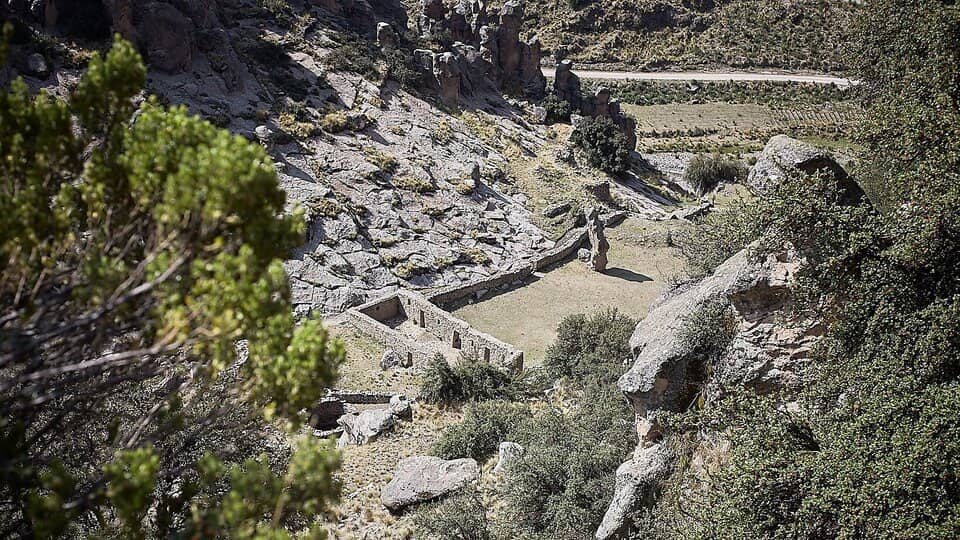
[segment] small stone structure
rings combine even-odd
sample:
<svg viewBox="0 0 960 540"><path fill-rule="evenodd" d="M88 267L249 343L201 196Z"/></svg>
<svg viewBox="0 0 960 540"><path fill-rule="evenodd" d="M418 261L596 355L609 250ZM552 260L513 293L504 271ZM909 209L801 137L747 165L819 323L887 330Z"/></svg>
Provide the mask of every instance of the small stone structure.
<svg viewBox="0 0 960 540"><path fill-rule="evenodd" d="M393 294L346 311L347 319L354 327L386 347L392 348L416 367L423 366L433 358L435 354L444 350L459 351L466 356L472 356L508 370L515 371L522 369L523 359L522 351L485 333L475 330L468 324L433 304L425 296L406 290L400 290ZM409 331L412 326L429 339L418 338Z"/></svg>

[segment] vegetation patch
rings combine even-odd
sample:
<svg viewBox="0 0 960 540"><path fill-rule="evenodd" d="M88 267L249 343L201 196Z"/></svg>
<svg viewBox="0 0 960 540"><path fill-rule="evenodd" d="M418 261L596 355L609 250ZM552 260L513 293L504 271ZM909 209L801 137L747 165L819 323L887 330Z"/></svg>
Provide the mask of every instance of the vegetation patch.
<svg viewBox="0 0 960 540"><path fill-rule="evenodd" d="M434 191L436 189L432 182L426 179L411 175L401 175L403 176L393 177L391 182L396 188L411 191L418 193L425 193Z"/></svg>
<svg viewBox="0 0 960 540"><path fill-rule="evenodd" d="M589 165L612 174L621 174L629 170L631 162L630 153L631 149L626 138L617 125L607 117L586 117L581 119L571 134L570 141L573 146L581 150L586 158Z"/></svg>
<svg viewBox="0 0 960 540"><path fill-rule="evenodd" d="M684 173L684 180L693 190L696 195L701 196L714 190L721 183L735 183L746 178L747 169L740 161L724 157L718 154L708 155L701 154L693 157Z"/></svg>

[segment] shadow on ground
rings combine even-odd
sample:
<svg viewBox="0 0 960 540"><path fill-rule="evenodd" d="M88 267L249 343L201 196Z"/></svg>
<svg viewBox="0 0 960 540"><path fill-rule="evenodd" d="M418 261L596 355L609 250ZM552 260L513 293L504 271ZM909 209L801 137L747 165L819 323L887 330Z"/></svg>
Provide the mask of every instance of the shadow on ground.
<svg viewBox="0 0 960 540"><path fill-rule="evenodd" d="M603 272L607 275L633 282L641 283L642 282L653 281L653 279L645 275L623 268L610 268Z"/></svg>

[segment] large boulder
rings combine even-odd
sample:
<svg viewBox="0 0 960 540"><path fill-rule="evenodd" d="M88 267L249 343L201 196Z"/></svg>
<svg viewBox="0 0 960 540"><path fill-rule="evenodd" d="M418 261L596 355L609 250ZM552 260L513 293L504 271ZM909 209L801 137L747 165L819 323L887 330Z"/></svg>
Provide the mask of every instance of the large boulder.
<svg viewBox="0 0 960 540"><path fill-rule="evenodd" d="M663 481L667 479L673 468L673 456L666 444L656 444L651 446L639 448L632 459L622 464L617 470L613 497L600 525L595 534L595 539L604 540L621 537L631 525L631 516L636 509L651 504L657 490Z"/></svg>
<svg viewBox="0 0 960 540"><path fill-rule="evenodd" d="M695 284L677 292L651 307L647 316L639 323L630 339L630 345L634 358L633 366L618 380L618 386L630 400L637 414L638 430L642 443L657 441L661 431L656 418L656 411L681 409L702 381L691 379L697 378L698 366L691 365L692 345L681 338L685 320L706 302L712 298L726 294L749 263L747 250L742 250L719 266L712 275Z"/></svg>
<svg viewBox="0 0 960 540"><path fill-rule="evenodd" d="M392 480L381 491L381 503L391 511L399 511L411 505L433 500L453 492L478 479L480 474L480 468L476 461L468 458L447 461L433 456L416 456L401 460L395 469Z"/></svg>
<svg viewBox="0 0 960 540"><path fill-rule="evenodd" d="M777 135L770 139L759 156L755 165L751 168L747 180L748 186L760 196L772 191L792 173L799 172L808 174L823 173L831 174L837 181L842 193L843 201L849 204L855 204L861 201L864 195L863 191L829 153L804 142L782 135Z"/></svg>
<svg viewBox="0 0 960 540"><path fill-rule="evenodd" d="M343 434L337 442L341 447L349 444L360 445L366 444L376 439L383 433L391 429L395 426L397 418L393 411L388 408L363 411L359 413L352 413L346 414L339 418L337 422L343 429Z"/></svg>

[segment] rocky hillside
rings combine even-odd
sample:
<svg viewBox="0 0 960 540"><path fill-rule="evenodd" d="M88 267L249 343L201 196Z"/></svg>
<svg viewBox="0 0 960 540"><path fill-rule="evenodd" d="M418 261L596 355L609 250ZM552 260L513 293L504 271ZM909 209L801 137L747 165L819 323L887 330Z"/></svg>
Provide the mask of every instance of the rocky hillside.
<svg viewBox="0 0 960 540"><path fill-rule="evenodd" d="M598 171L553 160L557 140L537 123L544 115L529 104L502 99L499 90L537 97L545 93L545 81L539 71L539 45L521 40L522 5L513 3L489 12L478 3L470 26L456 26L461 14L437 4L414 32L399 2L213 0L197 2L90 1L81 14L73 2L54 1L10 8L19 17L12 58L16 73L27 75L28 84L60 96L74 83L89 53L108 44L111 28L136 44L149 63L148 90L170 104L182 104L216 124L265 145L274 158L291 209L297 204L307 212L307 241L288 262L297 310L336 313L401 285L413 288L451 287L506 270L553 246L556 231L564 232L564 215L550 221L532 212L557 201L543 199L524 176L545 159L554 173L586 181ZM460 27L459 50L414 50L419 40ZM591 114L608 114L606 105L589 109Z"/></svg>
<svg viewBox="0 0 960 540"><path fill-rule="evenodd" d="M843 45L849 40L848 27L856 11L856 3L845 0L618 0L608 1L581 0L530 0L527 4L528 27L536 29L546 51L560 54L582 63L627 65L645 68L730 66L740 68L775 68L835 71L849 68Z"/></svg>

